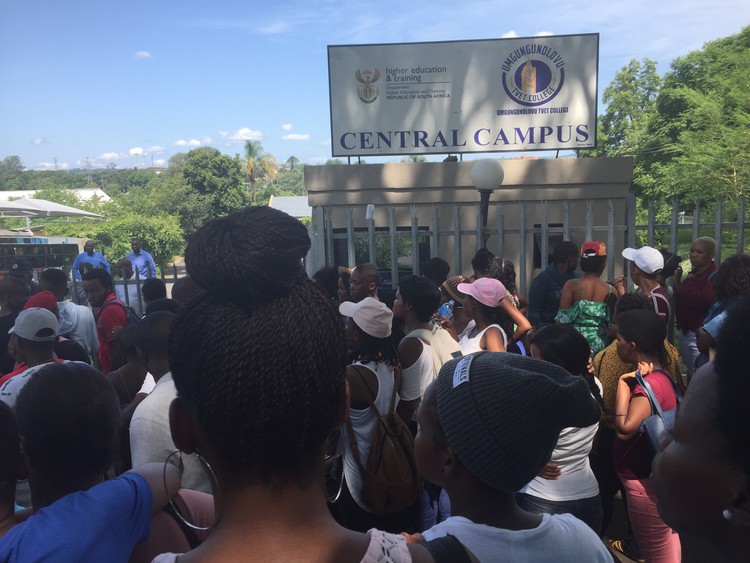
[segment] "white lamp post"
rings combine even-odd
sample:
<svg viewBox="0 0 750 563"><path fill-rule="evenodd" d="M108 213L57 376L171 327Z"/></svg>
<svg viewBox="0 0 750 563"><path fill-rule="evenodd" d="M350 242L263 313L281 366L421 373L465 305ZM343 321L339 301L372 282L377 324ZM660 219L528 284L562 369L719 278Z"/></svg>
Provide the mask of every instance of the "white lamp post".
<svg viewBox="0 0 750 563"><path fill-rule="evenodd" d="M489 202L490 197L493 191L501 186L504 178L504 171L502 166L497 160L491 159L483 159L475 162L471 171L471 179L473 184L480 194L480 211L482 238L482 246L486 247L486 242L489 237L487 229Z"/></svg>

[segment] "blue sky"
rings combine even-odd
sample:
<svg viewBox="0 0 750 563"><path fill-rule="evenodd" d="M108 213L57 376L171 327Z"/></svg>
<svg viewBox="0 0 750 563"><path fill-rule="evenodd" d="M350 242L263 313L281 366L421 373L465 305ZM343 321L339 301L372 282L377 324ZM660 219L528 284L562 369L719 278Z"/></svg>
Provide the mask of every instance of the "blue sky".
<svg viewBox="0 0 750 563"><path fill-rule="evenodd" d="M484 0L442 1L279 0L270 2L223 0L141 1L121 2L99 1L0 0L0 158L18 154L28 168L49 169L56 157L59 169L83 167L87 157L95 168L114 161L120 168L164 163L173 154L209 144L228 154L241 153L245 139L261 140L265 150L283 161L293 154L306 163L322 163L331 155L326 45L472 39L600 32L599 93L631 58L657 60L660 72L667 70L670 61L714 39L735 33L750 22L750 3L746 0L623 0L616 2L559 0L555 1L515 2Z"/></svg>

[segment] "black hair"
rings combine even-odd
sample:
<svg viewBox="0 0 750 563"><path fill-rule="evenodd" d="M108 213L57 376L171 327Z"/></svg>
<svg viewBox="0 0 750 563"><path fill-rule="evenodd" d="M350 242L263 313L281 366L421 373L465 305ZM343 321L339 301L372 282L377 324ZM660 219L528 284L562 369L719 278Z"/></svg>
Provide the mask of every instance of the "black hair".
<svg viewBox="0 0 750 563"><path fill-rule="evenodd" d="M16 486L19 472L20 450L20 440L18 428L12 410L0 400L0 499L5 505L9 505L15 501Z"/></svg>
<svg viewBox="0 0 750 563"><path fill-rule="evenodd" d="M678 255L664 248L659 250L663 257L664 265L660 273L661 276L665 279L667 279L673 275L678 267L682 261L682 258Z"/></svg>
<svg viewBox="0 0 750 563"><path fill-rule="evenodd" d="M141 285L141 292L144 300L149 303L159 299L166 298L167 294L166 285L164 281L158 278L147 278Z"/></svg>
<svg viewBox="0 0 750 563"><path fill-rule="evenodd" d="M447 261L439 257L433 257L423 264L421 266L421 271L422 275L434 282L438 286L442 284L447 278L450 271L450 266Z"/></svg>
<svg viewBox="0 0 750 563"><path fill-rule="evenodd" d="M574 256L578 256L579 250L578 246L574 243L570 241L559 241L554 247L552 254L552 259L555 264L561 264L567 262L568 259Z"/></svg>
<svg viewBox="0 0 750 563"><path fill-rule="evenodd" d="M29 285L23 278L15 277L6 277L0 280L0 300L4 300L21 291L29 290Z"/></svg>
<svg viewBox="0 0 750 563"><path fill-rule="evenodd" d="M189 275L176 280L173 285L171 295L173 300L177 302L180 306L184 306L190 299L194 295L203 290Z"/></svg>
<svg viewBox="0 0 750 563"><path fill-rule="evenodd" d="M118 432L120 424L120 414L116 392L108 380L96 368L77 362L47 364L34 374L20 391L15 408L20 434L24 438L25 450L31 465L44 476L45 481L52 487L65 491L76 490L107 471L118 448Z"/></svg>
<svg viewBox="0 0 750 563"><path fill-rule="evenodd" d="M747 351L750 347L750 333L747 329L747 320L750 316L750 294L735 299L730 305L727 314L718 334L714 366L718 380L718 407L715 411L719 428L727 443L726 455L741 467L747 477L750 478L750 425L745 424L746 400L750 391L750 380L747 376Z"/></svg>
<svg viewBox="0 0 750 563"><path fill-rule="evenodd" d="M146 316L147 315L154 313L158 311L165 311L170 312L175 314L179 312L180 308L180 304L176 301L172 299L166 298L151 301L146 307L145 312Z"/></svg>
<svg viewBox="0 0 750 563"><path fill-rule="evenodd" d="M653 311L653 304L648 298L642 295L633 293L625 293L616 301L615 308L615 316L619 315L627 311L638 310L646 310Z"/></svg>
<svg viewBox="0 0 750 563"><path fill-rule="evenodd" d="M359 334L359 345L354 351L355 361L360 361L364 363L373 362L383 362L395 369L400 368L400 363L397 348L397 344L392 337L378 338L370 335L357 325L353 318L349 318L348 321L351 325Z"/></svg>
<svg viewBox="0 0 750 563"><path fill-rule="evenodd" d="M513 321L507 313L501 306L493 307L488 306L467 294L464 301L468 298L473 299L475 306L480 310L480 314L491 324L497 324L503 329L510 345L511 338L514 332L513 325Z"/></svg>
<svg viewBox="0 0 750 563"><path fill-rule="evenodd" d="M129 325L122 328L118 334L117 338L117 342L126 357L133 357L137 355L136 332L139 325Z"/></svg>
<svg viewBox="0 0 750 563"><path fill-rule="evenodd" d="M364 263L356 266L355 270L359 273L362 280L369 284L370 283L375 283L376 289L380 284L381 280L379 271L376 265L371 263Z"/></svg>
<svg viewBox="0 0 750 563"><path fill-rule="evenodd" d="M639 309L619 313L617 323L618 332L626 341L635 343L639 350L643 353L657 358L662 366L667 364L664 343L667 334L666 329L666 324L660 316L652 310Z"/></svg>
<svg viewBox="0 0 750 563"><path fill-rule="evenodd" d="M591 273L602 274L605 265L607 257L605 256L584 256L580 258L579 266L582 272Z"/></svg>
<svg viewBox="0 0 750 563"><path fill-rule="evenodd" d="M55 268L49 268L42 272L39 277L41 290L48 290L55 294L65 294L68 287L68 279L66 275L62 270Z"/></svg>
<svg viewBox="0 0 750 563"><path fill-rule="evenodd" d="M750 256L745 254L735 254L724 260L720 265L716 273L714 280L714 291L717 301L724 301L735 298L750 290Z"/></svg>
<svg viewBox="0 0 750 563"><path fill-rule="evenodd" d="M312 275L311 278L331 299L336 299L338 287L337 285L339 276L337 267L323 267Z"/></svg>
<svg viewBox="0 0 750 563"><path fill-rule="evenodd" d="M89 281L98 280L104 289L113 289L113 281L112 277L106 270L99 268L94 268L86 272L82 277L82 281Z"/></svg>
<svg viewBox="0 0 750 563"><path fill-rule="evenodd" d="M572 326L567 324L557 323L541 328L535 334L529 343L536 346L544 360L559 366L574 375L581 375L587 382L592 395L598 400L601 409L606 412L601 394L593 376L588 371L588 364L591 353L591 348L585 337Z"/></svg>
<svg viewBox="0 0 750 563"><path fill-rule="evenodd" d="M137 347L150 357L156 357L161 358L166 356L168 351L170 331L175 319L176 315L173 313L165 311L158 311L146 316L137 326L135 338Z"/></svg>
<svg viewBox="0 0 750 563"><path fill-rule="evenodd" d="M335 305L307 277L301 264L311 245L307 230L301 222L276 209L254 206L206 223L191 239L184 256L190 277L205 290L194 295L178 314L170 334L169 357L174 381L179 394L193 413L227 473L242 479L270 483L306 478L320 458L323 444L343 412L345 392L346 347L341 318Z"/></svg>
<svg viewBox="0 0 750 563"><path fill-rule="evenodd" d="M408 276L399 283L398 289L404 302L412 306L412 308L418 320L423 323L428 322L436 312L440 304L441 297L439 289L432 280L424 276Z"/></svg>
<svg viewBox="0 0 750 563"><path fill-rule="evenodd" d="M503 284L508 292L515 296L517 292L516 277L516 273L514 265L512 261L505 258L495 257L492 261L487 273L489 277L495 278Z"/></svg>
<svg viewBox="0 0 750 563"><path fill-rule="evenodd" d="M478 249L471 261L471 264L474 271L482 274L486 274L495 255L485 247Z"/></svg>

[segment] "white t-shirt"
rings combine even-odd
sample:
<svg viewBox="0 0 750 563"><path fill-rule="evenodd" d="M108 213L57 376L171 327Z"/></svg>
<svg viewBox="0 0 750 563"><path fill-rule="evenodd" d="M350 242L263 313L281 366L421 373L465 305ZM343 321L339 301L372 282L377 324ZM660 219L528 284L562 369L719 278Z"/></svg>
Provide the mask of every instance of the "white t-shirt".
<svg viewBox="0 0 750 563"><path fill-rule="evenodd" d="M550 462L558 465L562 473L554 480L548 480L538 476L518 492L524 493L547 500L561 502L594 497L599 494L598 482L591 469L588 456L592 448L593 440L599 426L598 422L586 428L577 428L571 427L563 429L551 457Z"/></svg>
<svg viewBox="0 0 750 563"><path fill-rule="evenodd" d="M475 523L463 517L453 516L422 533L423 538L428 541L448 535L453 535L481 562L505 561L509 562L592 563L596 562L611 563L613 558L598 536L585 524L570 514L556 515L543 514L541 524L535 529L513 531Z"/></svg>

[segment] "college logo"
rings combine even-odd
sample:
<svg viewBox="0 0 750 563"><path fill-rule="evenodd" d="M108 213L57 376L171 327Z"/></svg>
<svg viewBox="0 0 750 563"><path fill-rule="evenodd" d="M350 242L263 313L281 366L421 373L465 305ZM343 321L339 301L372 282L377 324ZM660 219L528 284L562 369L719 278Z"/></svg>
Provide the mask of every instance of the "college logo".
<svg viewBox="0 0 750 563"><path fill-rule="evenodd" d="M355 77L358 83L357 88L357 92L360 99L363 103L372 103L378 98L379 92L378 82L380 77L380 72L377 68L373 70L371 69L357 70L355 73Z"/></svg>
<svg viewBox="0 0 750 563"><path fill-rule="evenodd" d="M565 75L564 70L565 62L562 56L553 48L546 45L530 44L514 50L508 55L501 66L503 87L508 96L520 104L526 106L539 106L552 100L563 87Z"/></svg>

